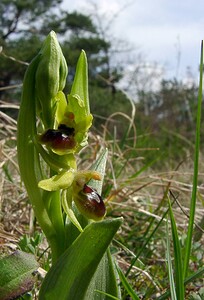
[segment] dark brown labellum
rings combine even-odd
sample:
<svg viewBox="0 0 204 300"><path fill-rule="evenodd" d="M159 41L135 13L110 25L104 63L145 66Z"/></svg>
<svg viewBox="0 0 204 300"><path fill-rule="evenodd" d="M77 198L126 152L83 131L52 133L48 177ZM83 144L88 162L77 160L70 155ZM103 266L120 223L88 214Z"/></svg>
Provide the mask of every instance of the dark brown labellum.
<svg viewBox="0 0 204 300"><path fill-rule="evenodd" d="M44 133L40 136L40 141L41 143L46 145L49 146L55 150L61 150L72 149L75 147L76 143L74 137L74 128L70 128L63 124L60 124L57 130L53 129L49 129Z"/></svg>
<svg viewBox="0 0 204 300"><path fill-rule="evenodd" d="M82 191L80 193L85 201L83 201L84 210L88 211L87 212L87 215L93 216L91 217L90 218L96 219L94 220L100 219L104 217L106 213L106 208L102 198L97 192L97 191L85 184Z"/></svg>
<svg viewBox="0 0 204 300"><path fill-rule="evenodd" d="M68 136L74 136L75 132L74 128L70 127L68 127L64 124L61 124L57 127L59 128L57 129Z"/></svg>

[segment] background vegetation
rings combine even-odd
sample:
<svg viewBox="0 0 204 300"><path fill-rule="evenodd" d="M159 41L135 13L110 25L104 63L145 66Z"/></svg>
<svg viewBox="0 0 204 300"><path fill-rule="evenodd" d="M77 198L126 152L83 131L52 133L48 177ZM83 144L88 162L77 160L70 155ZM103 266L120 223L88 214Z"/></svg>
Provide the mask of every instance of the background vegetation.
<svg viewBox="0 0 204 300"><path fill-rule="evenodd" d="M112 245L112 250L133 288L142 299L158 299L169 288L169 282L166 264L166 222L160 222L163 217L165 221L168 207L167 193L174 203L173 209L178 227L181 247L185 244L193 175L193 160L197 106L198 88L196 84L187 85L174 78L162 81L158 89L147 89L139 84L140 74L136 69L129 83L137 96L137 103L129 100L125 92L118 88L118 82L122 78L125 64L125 52L131 51L131 47L124 41L119 41L115 38L111 39L106 30L105 24L96 10L94 15L88 15L77 12L69 12L59 8L62 1L49 0L45 1L12 1L2 0L0 4L0 43L1 47L0 60L0 125L1 147L0 157L1 169L1 218L0 237L4 251L12 250L18 247L28 252L34 253L41 261L42 268L47 270L49 266L49 252L46 248L46 242L38 229L23 188L20 181L16 159L16 121L23 77L28 64L38 51L46 35L52 30L57 32L64 54L69 66L69 81L66 88L67 94L75 72L74 68L81 49L86 51L89 64L90 92L91 110L95 117L88 148L80 154L79 160L82 167L89 166L102 145L109 148L109 160L103 193L111 216L124 215L125 223ZM202 151L204 143L201 138L200 172L198 178L198 198L196 214L196 221L200 227L195 227L193 248L189 275L195 273L204 263L203 251L204 205L203 168ZM203 299L203 282L202 276L189 284L186 293L186 299ZM129 299L128 293L124 291L123 299ZM202 118L201 134L204 130L204 122ZM184 246L181 251L186 252Z"/></svg>

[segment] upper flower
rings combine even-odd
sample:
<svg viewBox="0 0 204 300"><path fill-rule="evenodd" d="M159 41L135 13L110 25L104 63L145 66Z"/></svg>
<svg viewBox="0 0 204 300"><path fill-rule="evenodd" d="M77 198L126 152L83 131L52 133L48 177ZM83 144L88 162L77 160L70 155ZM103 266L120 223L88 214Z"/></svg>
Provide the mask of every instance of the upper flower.
<svg viewBox="0 0 204 300"><path fill-rule="evenodd" d="M56 96L57 103L57 107L55 117L55 128L50 128L44 131L39 137L39 141L47 146L51 148L51 150L59 155L79 152L78 151L87 144L88 134L88 130L91 126L93 117L89 112L87 115L87 110L85 106L85 102L77 95L68 94L68 102L63 92L59 92Z"/></svg>
<svg viewBox="0 0 204 300"><path fill-rule="evenodd" d="M40 52L40 61L36 73L36 90L37 108L38 114L43 124L44 131L39 134L39 142L45 145L55 153L61 155L77 152L87 144L88 131L92 124L93 117L90 113L88 91L88 71L86 55L84 51L82 51L78 61L74 80L70 94L66 97L62 91L66 82L67 70L67 66L63 55L54 33L52 31L47 38Z"/></svg>

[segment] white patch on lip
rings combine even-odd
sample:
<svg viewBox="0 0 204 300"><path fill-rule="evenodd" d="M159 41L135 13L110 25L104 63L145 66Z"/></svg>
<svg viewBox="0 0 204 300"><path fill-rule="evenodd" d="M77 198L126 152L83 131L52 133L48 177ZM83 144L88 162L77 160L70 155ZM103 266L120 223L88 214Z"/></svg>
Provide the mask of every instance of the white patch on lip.
<svg viewBox="0 0 204 300"><path fill-rule="evenodd" d="M101 203L99 202L101 201L99 195L94 191L90 193L88 193L86 194L88 199L91 201L93 201L93 200L97 202L97 203Z"/></svg>

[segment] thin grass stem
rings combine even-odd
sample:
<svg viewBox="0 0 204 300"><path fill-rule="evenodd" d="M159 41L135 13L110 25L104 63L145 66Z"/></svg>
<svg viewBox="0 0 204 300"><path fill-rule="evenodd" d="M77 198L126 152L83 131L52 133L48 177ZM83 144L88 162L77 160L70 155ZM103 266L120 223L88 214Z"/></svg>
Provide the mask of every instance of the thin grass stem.
<svg viewBox="0 0 204 300"><path fill-rule="evenodd" d="M169 201L169 215L170 217L172 234L174 251L175 273L176 293L176 298L173 299L184 300L185 293L184 286L184 280L183 265L181 251L181 247L179 239L178 234L177 228L174 216L171 205L170 200Z"/></svg>
<svg viewBox="0 0 204 300"><path fill-rule="evenodd" d="M194 168L193 183L193 187L191 200L190 207L190 215L187 234L186 244L185 248L184 267L184 278L186 278L188 274L188 270L190 257L192 242L193 229L195 214L196 202L197 192L198 174L199 156L200 140L201 118L202 95L202 91L203 71L203 40L201 43L201 47L200 68L200 73L199 88L198 101L197 116L196 133L194 161Z"/></svg>
<svg viewBox="0 0 204 300"><path fill-rule="evenodd" d="M172 261L171 257L170 242L169 232L168 221L166 223L166 229L167 235L166 239L167 253L166 251L167 262L169 278L170 290L172 300L177 300L175 286L173 272Z"/></svg>

